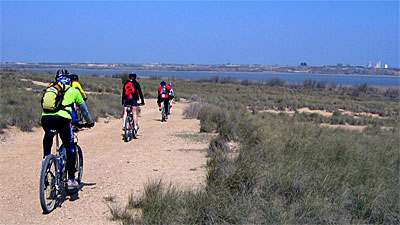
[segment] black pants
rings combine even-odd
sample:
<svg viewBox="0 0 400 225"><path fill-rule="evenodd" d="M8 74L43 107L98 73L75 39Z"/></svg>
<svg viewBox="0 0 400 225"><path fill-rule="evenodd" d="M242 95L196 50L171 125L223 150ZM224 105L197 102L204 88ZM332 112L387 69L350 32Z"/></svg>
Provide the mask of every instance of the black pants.
<svg viewBox="0 0 400 225"><path fill-rule="evenodd" d="M159 106L161 103L162 102L164 102L164 106L166 111L166 115L169 115L170 114L169 109L169 100L170 100L169 98L163 99L159 97L158 98L157 102Z"/></svg>
<svg viewBox="0 0 400 225"><path fill-rule="evenodd" d="M43 140L43 149L44 157L51 153L51 148L53 144L54 134L49 131L52 130L57 130L64 146L66 148L67 160L66 166L68 173L68 178L74 178L75 170L76 153L75 152L73 134L71 124L71 120L62 117L56 116L43 116L41 120L42 126L45 132Z"/></svg>

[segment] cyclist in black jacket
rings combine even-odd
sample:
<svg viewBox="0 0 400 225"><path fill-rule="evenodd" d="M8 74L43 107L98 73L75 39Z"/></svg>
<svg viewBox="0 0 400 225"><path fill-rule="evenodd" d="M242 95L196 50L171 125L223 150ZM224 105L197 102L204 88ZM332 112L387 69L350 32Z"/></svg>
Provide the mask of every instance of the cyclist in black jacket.
<svg viewBox="0 0 400 225"><path fill-rule="evenodd" d="M129 80L123 85L122 98L122 104L124 107L123 123L122 128L124 125L127 114L127 107L132 107L132 111L135 124L133 128L137 130L139 129L138 122L137 110L137 106L141 105L145 105L143 94L140 85L136 80L137 75L134 73L129 73ZM141 101L140 105L138 102L140 96Z"/></svg>

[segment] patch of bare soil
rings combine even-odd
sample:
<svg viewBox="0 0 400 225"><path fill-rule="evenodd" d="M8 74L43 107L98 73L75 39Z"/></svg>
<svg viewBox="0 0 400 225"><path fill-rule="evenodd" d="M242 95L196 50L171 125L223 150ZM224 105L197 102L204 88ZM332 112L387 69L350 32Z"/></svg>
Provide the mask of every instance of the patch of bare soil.
<svg viewBox="0 0 400 225"><path fill-rule="evenodd" d="M0 224L115 224L119 222L110 221L111 216L105 198L113 196L118 205L125 206L131 193L137 199L143 192L144 186L148 181L161 179L167 184L171 183L180 188L200 188L204 186L206 157L204 151L208 146L208 141L193 140L179 137L178 133L187 133L195 135L199 133L199 121L194 119L183 119L182 112L186 103L177 103L173 104L169 121L162 124L160 113L156 104L155 100L149 99L146 106L142 107L139 123L140 127L137 139L127 143L122 140L122 121L118 119L109 119L98 122L94 128L78 133L79 144L83 150L84 158L83 186L78 199L73 201L69 198L63 202L62 206L47 215L42 214L39 197L39 181L42 159L42 139L44 133L41 128L36 128L31 132L22 132L15 129L6 130L0 142Z"/></svg>

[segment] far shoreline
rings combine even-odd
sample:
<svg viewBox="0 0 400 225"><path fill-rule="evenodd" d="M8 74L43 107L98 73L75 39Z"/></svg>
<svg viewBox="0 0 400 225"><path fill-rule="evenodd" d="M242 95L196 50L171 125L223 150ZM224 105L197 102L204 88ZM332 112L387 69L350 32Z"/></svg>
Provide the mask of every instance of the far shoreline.
<svg viewBox="0 0 400 225"><path fill-rule="evenodd" d="M208 74L215 73L226 74L230 73L235 74L269 74L274 75L272 74L283 75L307 75L314 76L312 75L333 76L348 76L371 77L375 76L378 77L399 77L400 79L400 75L390 75L368 74L351 74L329 73L313 73L291 72L285 72L267 71L263 72L245 71L219 71L217 70L213 71L205 70L207 71L191 70L146 70L131 70L124 68L118 69L88 68L66 67L66 69L73 71L73 70L88 71L110 71L110 72L114 71L118 74L128 73L132 71L137 72L169 72L174 73L172 72L186 73L184 72L193 73L210 73ZM58 68L49 68L43 67L45 68L11 68L11 69L23 71L48 70L50 72ZM43 72L45 71L40 71Z"/></svg>

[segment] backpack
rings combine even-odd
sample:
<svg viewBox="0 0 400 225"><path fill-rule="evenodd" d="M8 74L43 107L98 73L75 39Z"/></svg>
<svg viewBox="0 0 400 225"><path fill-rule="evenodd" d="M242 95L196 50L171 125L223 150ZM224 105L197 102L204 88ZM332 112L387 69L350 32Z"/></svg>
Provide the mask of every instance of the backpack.
<svg viewBox="0 0 400 225"><path fill-rule="evenodd" d="M48 85L48 86L44 91L41 101L42 108L45 113L55 113L59 111L60 110L65 110L65 106L62 105L63 98L65 93L69 88L65 89L65 85L58 82L53 82Z"/></svg>
<svg viewBox="0 0 400 225"><path fill-rule="evenodd" d="M133 82L130 81L126 83L124 87L124 93L126 98L128 99L132 99L133 97L133 95L135 91L135 87L133 83Z"/></svg>
<svg viewBox="0 0 400 225"><path fill-rule="evenodd" d="M165 87L167 86L162 86L162 89L159 93L161 98L168 98L169 94L169 90Z"/></svg>

